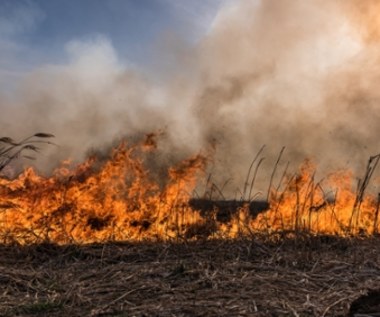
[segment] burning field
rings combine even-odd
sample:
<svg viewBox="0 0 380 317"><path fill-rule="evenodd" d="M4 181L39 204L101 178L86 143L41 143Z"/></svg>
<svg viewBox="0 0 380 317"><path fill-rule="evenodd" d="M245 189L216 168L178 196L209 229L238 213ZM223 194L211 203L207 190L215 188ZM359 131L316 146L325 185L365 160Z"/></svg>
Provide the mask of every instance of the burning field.
<svg viewBox="0 0 380 317"><path fill-rule="evenodd" d="M280 183L274 184L278 160L274 167L266 201L254 201L253 186L260 163L260 151L252 161L239 201L221 199L221 190L207 178L203 196L196 196L196 186L204 176L211 158L200 154L181 161L161 175L158 183L156 174L147 169L157 150L155 135L150 133L144 140L131 145L124 141L105 156L94 155L85 162L73 167L67 161L49 177L39 176L31 167L14 179L0 179L2 295L0 313L4 316L295 316L376 316L379 311L380 264L378 230L379 200L366 190L379 160L379 156L370 157L364 177L353 192L352 179L348 173L335 173L319 183L315 179L315 167L307 160L295 174L281 173ZM3 138L10 148L20 145L8 138ZM324 188L336 188L330 196ZM23 151L30 149L28 143L20 146ZM36 136L52 137L41 133Z"/></svg>
<svg viewBox="0 0 380 317"><path fill-rule="evenodd" d="M293 174L282 172L279 183L274 184L279 158L272 172L266 201L255 201L254 184L261 161L259 152L252 162L238 200L225 200L221 189L211 181L210 175L205 183L202 195L195 188L205 177L207 163L212 159L200 154L181 161L164 172L150 171L147 166L156 157L157 143L154 134L148 134L144 141L131 145L123 142L102 158L95 154L85 162L73 167L67 161L49 177L40 176L30 167L14 179L0 178L1 223L0 236L3 244L33 244L37 243L76 244L101 243L113 241L188 241L200 239L232 239L254 235L255 233L271 235L276 232L306 232L313 235L326 234L346 237L375 235L380 231L379 214L379 199L366 191L379 160L380 156L371 157L364 176L354 190L352 177L346 172L335 173L320 181L315 180L316 169L311 162L305 161L297 172ZM8 144L10 150L20 146L9 138L3 138L2 142ZM29 150L32 145L22 145L21 151Z"/></svg>
<svg viewBox="0 0 380 317"><path fill-rule="evenodd" d="M163 46L174 55L167 70L157 66L153 76L123 64L109 39L100 36L84 41L73 41L66 44L67 63L46 65L27 73L11 95L0 92L0 126L5 136L0 139L0 316L212 316L379 316L380 312L380 178L379 174L380 86L380 6L378 0L315 0L247 1L224 6L216 16L208 33L193 45L172 39ZM26 135L39 130L49 131L21 139Z"/></svg>

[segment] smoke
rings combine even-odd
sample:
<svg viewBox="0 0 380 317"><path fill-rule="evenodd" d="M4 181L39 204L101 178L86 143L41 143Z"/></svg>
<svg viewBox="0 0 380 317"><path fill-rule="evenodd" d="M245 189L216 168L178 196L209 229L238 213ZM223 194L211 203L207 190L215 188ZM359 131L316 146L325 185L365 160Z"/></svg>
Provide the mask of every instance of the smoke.
<svg viewBox="0 0 380 317"><path fill-rule="evenodd" d="M111 141L117 136L126 135L129 131L150 127L155 129L155 109L149 105L149 96L153 93L143 80L136 74L125 69L119 62L110 42L106 38L99 37L85 42L69 42L66 47L69 60L66 65L47 65L28 74L17 96L3 106L3 114L1 118L1 125L8 134L19 138L43 130L56 135L59 147L47 150L56 157L47 157L38 163L48 168L64 157L79 160L83 159L88 149L92 147L99 147Z"/></svg>
<svg viewBox="0 0 380 317"><path fill-rule="evenodd" d="M221 142L219 157L228 159L215 173L224 175L223 170L233 170L235 175L243 175L247 173L249 162L262 144L267 145L264 155L267 163L262 169L265 174L259 176L268 181L270 171L282 146L286 147L285 158L296 166L307 157L317 162L321 175L340 168L350 168L361 174L368 157L379 152L377 136L380 132L379 119L379 43L380 21L374 13L379 5L376 1L307 1L295 0L275 1L261 1L244 1L222 12L216 21L212 31L202 44L200 52L202 78L199 93L193 107L199 119L204 140L215 138ZM240 177L240 187L243 181Z"/></svg>
<svg viewBox="0 0 380 317"><path fill-rule="evenodd" d="M81 41L72 41L66 45L67 63L60 65L47 65L29 73L13 98L0 95L2 112L0 123L3 133L16 138L40 131L56 134L59 147L46 149L45 155L36 162L40 169L50 170L62 159L82 160L91 148L99 149L115 140L140 133L163 130L165 135L161 143L162 157L182 157L215 146L214 166L210 168L216 183L222 183L232 177L230 192L242 186L252 159L262 145L267 145L263 155L266 159L261 177L267 180L280 149L286 147L284 159L297 166L305 157L314 159L322 172L348 167L360 172L369 155L379 153L378 136L380 132L380 93L378 88L380 83L380 20L375 13L380 11L378 1L345 0L266 0L232 1L220 11L208 33L193 47L181 47L181 40L170 46L173 63L167 73L162 67L152 80L127 64L123 64L107 38L101 36Z"/></svg>

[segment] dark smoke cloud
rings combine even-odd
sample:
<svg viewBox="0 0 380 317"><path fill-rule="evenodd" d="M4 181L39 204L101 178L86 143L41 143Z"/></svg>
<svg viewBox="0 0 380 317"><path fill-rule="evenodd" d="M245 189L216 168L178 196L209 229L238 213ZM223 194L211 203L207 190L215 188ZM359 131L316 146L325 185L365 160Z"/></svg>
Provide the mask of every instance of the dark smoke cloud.
<svg viewBox="0 0 380 317"><path fill-rule="evenodd" d="M378 88L380 83L380 21L374 12L379 12L379 1L341 0L282 0L248 1L233 1L220 11L209 33L194 47L184 50L177 47L172 54L176 57L175 69L166 73L162 68L153 81L122 64L107 39L97 38L82 42L72 42L67 45L69 61L66 65L48 65L29 74L14 98L0 97L2 112L0 119L3 133L15 137L21 137L40 130L56 134L59 148L50 148L37 164L51 169L61 159L70 157L76 160L84 159L89 148L100 148L117 138L164 129L166 137L162 141L161 150L169 156L179 157L215 146L214 166L210 167L216 182L222 183L233 177L229 190L232 195L236 187L242 188L250 162L260 147L266 143L265 158L260 183L264 185L282 145L286 147L284 159L296 166L306 158L313 158L323 173L339 168L349 167L361 172L369 155L379 153L378 136L380 132L380 93Z"/></svg>

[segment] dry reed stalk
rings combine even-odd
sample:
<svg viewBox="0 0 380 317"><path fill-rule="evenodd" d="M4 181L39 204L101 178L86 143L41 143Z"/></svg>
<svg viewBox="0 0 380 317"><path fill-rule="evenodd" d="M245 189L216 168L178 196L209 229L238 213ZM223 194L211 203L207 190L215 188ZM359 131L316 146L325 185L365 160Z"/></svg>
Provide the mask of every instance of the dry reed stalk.
<svg viewBox="0 0 380 317"><path fill-rule="evenodd" d="M253 189L256 179L259 168L262 163L265 159L266 158L261 158L256 166L252 179L250 184L250 188L248 197L248 201L250 202L252 201L254 197L252 197L252 193Z"/></svg>
<svg viewBox="0 0 380 317"><path fill-rule="evenodd" d="M228 240L217 240L197 242L169 243L118 243L58 246L53 244L0 246L1 286L0 315L5 317L18 316L144 316L258 316L294 316L295 312L300 316L324 317L370 315L370 308L360 304L362 295L378 294L379 259L360 256L364 254L380 254L379 238L359 239L346 239L328 236L314 237L303 232L294 240L294 233L281 232L270 236L255 234L254 239Z"/></svg>
<svg viewBox="0 0 380 317"><path fill-rule="evenodd" d="M251 172L253 167L255 163L259 157L260 155L263 151L265 147L265 145L263 145L258 152L252 161L248 170L248 171L245 182L243 187L243 191L241 199L244 201L245 199L246 201L246 195L248 187L250 183L249 182Z"/></svg>
<svg viewBox="0 0 380 317"><path fill-rule="evenodd" d="M378 232L377 227L378 223L378 219L380 206L380 193L378 193L376 209L375 214L373 226L373 235L376 235Z"/></svg>
<svg viewBox="0 0 380 317"><path fill-rule="evenodd" d="M29 155L22 155L24 152L31 151L35 153L38 153L40 149L35 145L40 144L44 144L55 145L51 142L44 139L54 138L54 134L44 133L36 133L18 142L8 137L0 137L0 144L4 144L0 148L0 172L14 160L21 156L27 159L34 160L35 158Z"/></svg>
<svg viewBox="0 0 380 317"><path fill-rule="evenodd" d="M267 195L266 200L269 201L270 195L272 188L273 180L282 156L285 150L285 147L281 147L283 148L281 149L275 164L270 177L270 181L268 187Z"/></svg>
<svg viewBox="0 0 380 317"><path fill-rule="evenodd" d="M368 161L365 173L363 180L359 180L358 183L357 195L356 196L352 212L349 224L349 231L352 232L357 228L360 216L360 210L368 184L379 162L380 158L380 154L370 157ZM355 219L355 225L354 222L354 217Z"/></svg>

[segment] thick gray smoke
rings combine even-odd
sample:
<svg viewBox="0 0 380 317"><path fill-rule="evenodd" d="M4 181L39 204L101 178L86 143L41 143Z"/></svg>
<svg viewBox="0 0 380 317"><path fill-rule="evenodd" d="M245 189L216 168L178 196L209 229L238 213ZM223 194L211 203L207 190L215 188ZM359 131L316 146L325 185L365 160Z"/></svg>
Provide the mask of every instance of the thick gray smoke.
<svg viewBox="0 0 380 317"><path fill-rule="evenodd" d="M0 96L2 113L0 117L2 133L16 138L40 131L56 134L59 147L46 149L44 157L38 160L39 168L52 168L62 159L82 160L90 148L101 148L119 138L145 132L165 130L162 153L182 157L215 146L215 163L211 168L215 181L221 183L233 177L230 191L242 186L251 160L264 143L266 148L263 154L266 158L261 177L267 180L281 147L287 147L283 159L297 166L304 158L313 158L323 172L348 167L361 172L369 155L380 152L378 138L380 128L380 20L374 12L379 12L380 6L376 0L310 0L243 0L234 2L221 10L208 34L194 47L183 49L177 47L173 53L176 58L175 71L157 73L153 81L120 62L108 39L97 38L82 42L72 42L67 45L69 61L66 65L47 65L28 74L15 97Z"/></svg>

